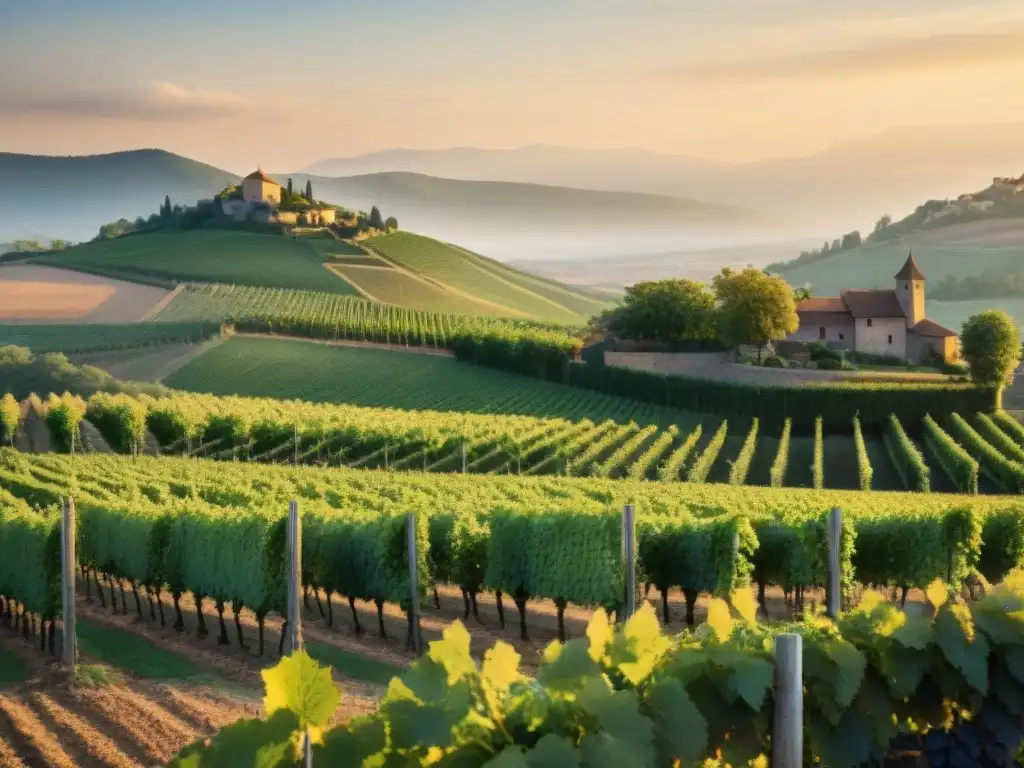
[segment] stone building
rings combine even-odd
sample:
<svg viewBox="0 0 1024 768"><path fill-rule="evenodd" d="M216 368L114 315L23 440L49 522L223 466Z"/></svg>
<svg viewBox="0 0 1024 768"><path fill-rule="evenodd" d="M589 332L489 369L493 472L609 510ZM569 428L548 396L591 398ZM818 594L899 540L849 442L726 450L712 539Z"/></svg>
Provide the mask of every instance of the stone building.
<svg viewBox="0 0 1024 768"><path fill-rule="evenodd" d="M842 289L838 297L814 297L798 303L799 329L786 340L803 342L820 341L836 348L899 358L909 362L922 362L937 357L948 362L954 361L959 355L959 339L956 333L927 318L925 310L925 277L910 253L902 268L895 276L895 289Z"/></svg>
<svg viewBox="0 0 1024 768"><path fill-rule="evenodd" d="M281 204L281 185L258 168L257 170L245 177L242 181L242 197L245 202L250 203L266 202L272 204Z"/></svg>

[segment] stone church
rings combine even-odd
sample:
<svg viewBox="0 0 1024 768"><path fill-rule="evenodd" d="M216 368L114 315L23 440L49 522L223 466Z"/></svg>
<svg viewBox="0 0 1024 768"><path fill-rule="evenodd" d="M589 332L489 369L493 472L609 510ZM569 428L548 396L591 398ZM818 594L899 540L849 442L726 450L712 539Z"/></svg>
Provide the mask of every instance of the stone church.
<svg viewBox="0 0 1024 768"><path fill-rule="evenodd" d="M800 328L786 340L804 342L821 341L835 348L900 358L911 363L925 362L936 357L952 363L959 355L959 338L955 332L927 318L925 310L925 277L910 253L902 268L895 276L895 287L891 289L844 289L835 297L815 297L797 303Z"/></svg>

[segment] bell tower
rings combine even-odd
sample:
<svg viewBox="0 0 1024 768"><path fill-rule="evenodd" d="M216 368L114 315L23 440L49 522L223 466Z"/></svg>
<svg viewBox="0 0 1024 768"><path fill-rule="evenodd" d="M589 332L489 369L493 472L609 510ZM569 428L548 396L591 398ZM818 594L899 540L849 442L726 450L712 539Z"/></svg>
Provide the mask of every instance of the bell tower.
<svg viewBox="0 0 1024 768"><path fill-rule="evenodd" d="M911 252L901 270L895 275L896 285L895 292L898 300L906 315L906 324L909 329L925 318L925 277L916 263Z"/></svg>

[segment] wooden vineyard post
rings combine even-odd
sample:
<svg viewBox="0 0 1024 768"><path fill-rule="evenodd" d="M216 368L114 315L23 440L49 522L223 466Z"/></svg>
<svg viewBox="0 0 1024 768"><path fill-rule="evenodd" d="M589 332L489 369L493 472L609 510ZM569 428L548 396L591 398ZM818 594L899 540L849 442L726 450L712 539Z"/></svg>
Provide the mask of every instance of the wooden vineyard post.
<svg viewBox="0 0 1024 768"><path fill-rule="evenodd" d="M827 613L830 618L837 618L841 610L842 599L841 574L841 562L840 558L842 527L842 510L834 507L829 514L827 538L828 550L828 569L826 598L827 602Z"/></svg>
<svg viewBox="0 0 1024 768"><path fill-rule="evenodd" d="M623 510L622 523L623 561L625 577L625 597L622 621L628 620L636 611L636 593L635 542L635 509L633 504L626 504Z"/></svg>
<svg viewBox="0 0 1024 768"><path fill-rule="evenodd" d="M301 616L300 610L301 594L301 521L297 501L290 500L289 509L287 534L289 567L288 582L287 627L286 650L288 654L294 653L302 649Z"/></svg>
<svg viewBox="0 0 1024 768"><path fill-rule="evenodd" d="M406 518L406 531L411 598L410 607L411 637L413 651L417 656L421 654L420 629L420 615L417 544L416 537L416 522L414 513L407 513Z"/></svg>
<svg viewBox="0 0 1024 768"><path fill-rule="evenodd" d="M64 503L62 509L61 539L62 601L62 640L63 662L69 677L73 682L77 655L77 645L75 611L76 569L76 517L74 499L69 497Z"/></svg>
<svg viewBox="0 0 1024 768"><path fill-rule="evenodd" d="M465 474L467 471L467 446L465 440L462 443L462 447L461 451L462 455L462 474Z"/></svg>
<svg viewBox="0 0 1024 768"><path fill-rule="evenodd" d="M803 701L802 678L802 636L794 633L778 634L775 641L775 709L772 739L772 768L803 768Z"/></svg>

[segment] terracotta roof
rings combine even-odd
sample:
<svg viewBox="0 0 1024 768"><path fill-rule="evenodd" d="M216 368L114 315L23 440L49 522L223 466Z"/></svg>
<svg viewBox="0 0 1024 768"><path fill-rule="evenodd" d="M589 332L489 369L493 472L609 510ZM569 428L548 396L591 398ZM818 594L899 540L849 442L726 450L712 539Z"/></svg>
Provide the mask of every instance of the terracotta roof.
<svg viewBox="0 0 1024 768"><path fill-rule="evenodd" d="M945 338L946 337L957 337L957 333L929 319L923 319L913 326L909 331L920 336Z"/></svg>
<svg viewBox="0 0 1024 768"><path fill-rule="evenodd" d="M905 313L897 298L895 291L878 289L862 290L849 289L841 291L841 297L854 318L905 318Z"/></svg>
<svg viewBox="0 0 1024 768"><path fill-rule="evenodd" d="M915 261L911 252L900 271L895 275L895 279L900 280L924 280L925 278Z"/></svg>
<svg viewBox="0 0 1024 768"><path fill-rule="evenodd" d="M259 168L244 178L254 180L259 180L263 182L281 186L278 182L265 173L263 170Z"/></svg>
<svg viewBox="0 0 1024 768"><path fill-rule="evenodd" d="M796 308L798 312L841 312L845 313L849 311L841 297L814 297L798 302Z"/></svg>

